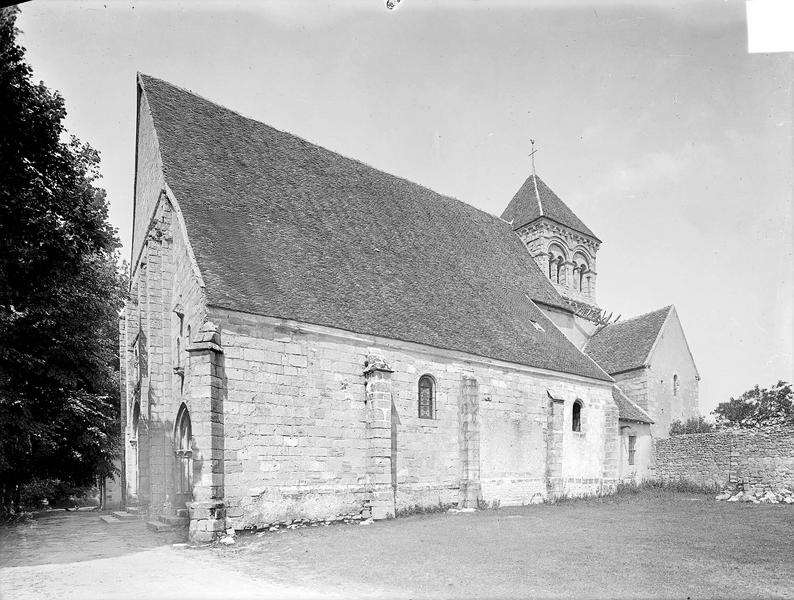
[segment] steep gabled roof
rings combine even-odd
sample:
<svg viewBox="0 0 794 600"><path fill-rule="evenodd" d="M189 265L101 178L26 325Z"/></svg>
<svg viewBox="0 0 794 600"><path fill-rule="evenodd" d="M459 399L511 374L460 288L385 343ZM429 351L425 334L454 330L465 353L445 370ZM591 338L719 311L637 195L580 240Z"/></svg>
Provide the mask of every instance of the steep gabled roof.
<svg viewBox="0 0 794 600"><path fill-rule="evenodd" d="M238 114L163 81L141 74L138 81L150 107L168 186L178 200L210 305L466 352L485 357L609 381L610 377L559 332L532 300L568 309L512 230L498 218L416 184L385 173ZM544 331L537 330L531 321L540 323Z"/></svg>
<svg viewBox="0 0 794 600"><path fill-rule="evenodd" d="M613 385L612 390L612 396L619 409L619 419L621 420L652 424L654 420L641 408L626 396L624 392L617 385Z"/></svg>
<svg viewBox="0 0 794 600"><path fill-rule="evenodd" d="M584 351L606 371L611 374L615 374L644 366L659 334L673 306L671 305L658 310L609 325L594 335L585 346Z"/></svg>
<svg viewBox="0 0 794 600"><path fill-rule="evenodd" d="M545 217L562 225L600 241L595 235L573 212L538 176L533 174L529 176L508 205L501 217L504 221L511 222L514 230L518 229L540 218Z"/></svg>

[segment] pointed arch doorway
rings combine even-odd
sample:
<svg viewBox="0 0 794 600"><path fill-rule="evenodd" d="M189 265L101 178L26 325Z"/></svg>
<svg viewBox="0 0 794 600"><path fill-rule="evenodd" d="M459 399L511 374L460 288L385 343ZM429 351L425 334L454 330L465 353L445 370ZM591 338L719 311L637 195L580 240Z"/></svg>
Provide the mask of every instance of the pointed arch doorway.
<svg viewBox="0 0 794 600"><path fill-rule="evenodd" d="M193 499L192 488L193 469L192 452L192 427L188 407L183 403L178 411L174 431L175 455L175 487L174 508L178 509L185 508L185 504Z"/></svg>

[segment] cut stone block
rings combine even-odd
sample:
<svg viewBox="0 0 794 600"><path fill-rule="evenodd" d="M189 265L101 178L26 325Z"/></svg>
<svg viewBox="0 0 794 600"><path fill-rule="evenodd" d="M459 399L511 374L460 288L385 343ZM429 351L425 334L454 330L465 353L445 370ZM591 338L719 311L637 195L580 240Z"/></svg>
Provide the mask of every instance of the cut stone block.
<svg viewBox="0 0 794 600"><path fill-rule="evenodd" d="M138 520L138 515L134 514L124 511L113 511L112 516L121 521L134 520Z"/></svg>
<svg viewBox="0 0 794 600"><path fill-rule="evenodd" d="M188 517L184 517L168 515L158 515L158 521L170 525L177 527L187 527L190 521Z"/></svg>
<svg viewBox="0 0 794 600"><path fill-rule="evenodd" d="M104 515L99 518L105 523L108 524L117 524L121 522L120 520L112 516L108 515Z"/></svg>
<svg viewBox="0 0 794 600"><path fill-rule="evenodd" d="M145 524L149 530L156 532L165 532L172 531L175 526L164 523L160 521L149 521Z"/></svg>

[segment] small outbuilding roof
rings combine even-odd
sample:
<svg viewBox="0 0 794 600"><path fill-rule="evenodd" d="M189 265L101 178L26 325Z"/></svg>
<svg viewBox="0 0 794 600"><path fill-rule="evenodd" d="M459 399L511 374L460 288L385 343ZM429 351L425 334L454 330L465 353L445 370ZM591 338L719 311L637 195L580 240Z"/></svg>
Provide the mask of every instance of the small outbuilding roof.
<svg viewBox="0 0 794 600"><path fill-rule="evenodd" d="M536 174L529 176L514 196L500 218L511 223L515 231L540 218L545 217L555 222L600 241L595 235L563 201Z"/></svg>
<svg viewBox="0 0 794 600"><path fill-rule="evenodd" d="M631 421L650 424L654 422L647 413L631 400L626 395L617 385L613 385L612 390L612 396L619 409L619 420Z"/></svg>
<svg viewBox="0 0 794 600"><path fill-rule="evenodd" d="M606 371L612 375L645 366L650 353L668 316L673 309L671 305L655 311L608 325L593 336L584 347L584 351Z"/></svg>
<svg viewBox="0 0 794 600"><path fill-rule="evenodd" d="M464 203L340 155L232 111L161 80L139 74L139 85L151 111L167 183L179 203L210 305L423 344L534 367L608 381L612 378L574 346L544 315L535 302L570 310L537 266L512 228L501 220Z"/></svg>

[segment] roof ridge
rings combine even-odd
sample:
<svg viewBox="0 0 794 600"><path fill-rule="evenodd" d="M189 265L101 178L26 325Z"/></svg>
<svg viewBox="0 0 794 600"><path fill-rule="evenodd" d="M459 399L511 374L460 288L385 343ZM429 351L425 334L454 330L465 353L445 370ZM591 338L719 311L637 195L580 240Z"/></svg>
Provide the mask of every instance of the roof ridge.
<svg viewBox="0 0 794 600"><path fill-rule="evenodd" d="M653 314L662 312L666 310L668 311L675 306L671 304L655 310L650 311L625 319L611 323L608 327L614 326L622 324L646 317Z"/></svg>
<svg viewBox="0 0 794 600"><path fill-rule="evenodd" d="M465 205L497 221L510 225L500 217L453 196L435 190L429 187L367 163L359 159L348 156L307 139L297 134L281 129L257 119L248 116L186 88L174 84L169 81L140 72L137 72L138 78L142 77L153 79L191 95L199 98L215 106L219 107L244 119L269 128L279 133L291 136L305 143L361 165L367 168L375 170L412 185L422 188L442 197Z"/></svg>
<svg viewBox="0 0 794 600"><path fill-rule="evenodd" d="M157 135L163 165L140 165L136 168L162 167L185 216L188 238L194 241L197 261L206 282L207 304L417 343L609 382L610 376L553 326L540 333L529 323L533 319L545 324L546 318L534 301L563 308L567 306L506 222L479 208L272 127L157 78L140 75L138 90L149 103L149 111L139 113L138 134ZM412 281L439 281L444 273L443 285L434 286L436 303L428 303L423 289ZM227 235L232 230L245 232L242 240ZM262 254L273 258L263 265ZM528 293L533 301L520 300Z"/></svg>
<svg viewBox="0 0 794 600"><path fill-rule="evenodd" d="M539 213L541 217L544 216L543 208L538 189L537 182L537 177L535 173L533 173L532 178L536 197L538 205Z"/></svg>

